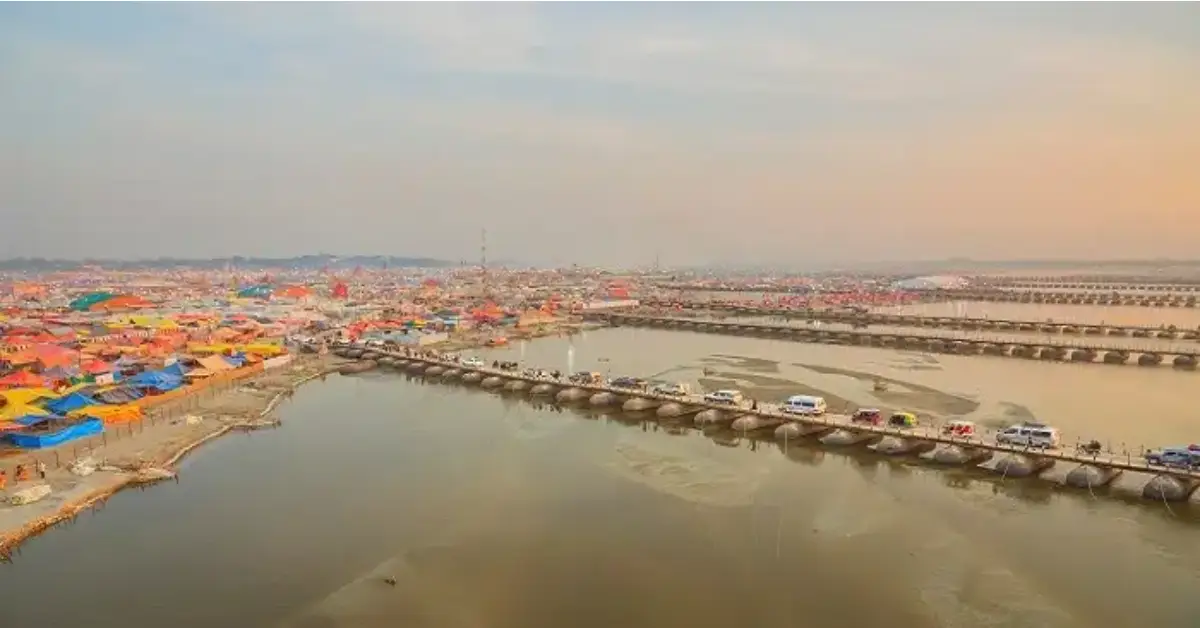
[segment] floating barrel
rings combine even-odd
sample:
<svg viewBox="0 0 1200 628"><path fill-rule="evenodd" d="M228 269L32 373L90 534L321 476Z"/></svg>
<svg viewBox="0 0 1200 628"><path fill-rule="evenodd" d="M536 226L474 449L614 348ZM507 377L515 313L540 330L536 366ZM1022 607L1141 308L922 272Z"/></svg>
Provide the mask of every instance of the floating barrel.
<svg viewBox="0 0 1200 628"><path fill-rule="evenodd" d="M451 368L443 373L443 379L446 380L455 379L461 376L464 372L460 369L455 368Z"/></svg>
<svg viewBox="0 0 1200 628"><path fill-rule="evenodd" d="M1115 351L1109 351L1104 355L1103 362L1107 364L1125 364L1130 356L1123 352Z"/></svg>
<svg viewBox="0 0 1200 628"><path fill-rule="evenodd" d="M533 386L530 392L532 396L548 396L554 394L556 391L556 387L552 384L544 383L540 383L534 386Z"/></svg>
<svg viewBox="0 0 1200 628"><path fill-rule="evenodd" d="M1194 483L1165 475L1158 475L1153 478L1143 487L1142 494L1144 498L1158 501L1179 502L1186 501L1195 487Z"/></svg>
<svg viewBox="0 0 1200 628"><path fill-rule="evenodd" d="M754 414L750 414L739 417L732 421L731 425L731 429L740 432L748 432L775 428L783 423L782 419L766 417Z"/></svg>
<svg viewBox="0 0 1200 628"><path fill-rule="evenodd" d="M496 376L485 377L481 382L481 386L484 388L497 388L501 387L505 384L505 380L503 378Z"/></svg>
<svg viewBox="0 0 1200 628"><path fill-rule="evenodd" d="M831 433L823 436L819 439L821 443L833 446L845 446L857 444L875 438L879 438L878 435L867 432L861 432L839 429Z"/></svg>
<svg viewBox="0 0 1200 628"><path fill-rule="evenodd" d="M437 377L442 375L446 371L445 367L435 365L430 367L425 371L425 375L431 377Z"/></svg>
<svg viewBox="0 0 1200 628"><path fill-rule="evenodd" d="M825 425L795 421L788 421L776 428L774 433L776 438L789 440L806 437L830 431L831 428Z"/></svg>
<svg viewBox="0 0 1200 628"><path fill-rule="evenodd" d="M386 356L378 359L378 364L383 367L390 367L394 366L395 362L395 358Z"/></svg>
<svg viewBox="0 0 1200 628"><path fill-rule="evenodd" d="M1036 358L1038 351L1038 349L1034 347L1024 346L1017 346L1012 349L1012 354L1014 357L1029 358Z"/></svg>
<svg viewBox="0 0 1200 628"><path fill-rule="evenodd" d="M1084 489L1095 488L1106 486L1122 472L1115 469L1090 465L1081 465L1069 471L1064 480L1067 485L1077 488Z"/></svg>
<svg viewBox="0 0 1200 628"><path fill-rule="evenodd" d="M984 355L997 356L1005 355L1005 347L998 345L989 343L983 345L981 350Z"/></svg>
<svg viewBox="0 0 1200 628"><path fill-rule="evenodd" d="M1160 354L1152 353L1145 353L1138 357L1138 366L1156 366L1160 365L1162 361L1162 357Z"/></svg>
<svg viewBox="0 0 1200 628"><path fill-rule="evenodd" d="M934 443L917 438L906 438L894 436L885 436L879 442L871 447L878 453L886 455L900 455L927 451L934 448Z"/></svg>
<svg viewBox="0 0 1200 628"><path fill-rule="evenodd" d="M469 384L480 383L484 376L481 372L467 372L462 377L462 382Z"/></svg>
<svg viewBox="0 0 1200 628"><path fill-rule="evenodd" d="M683 415L686 411L685 407L679 403L671 402L667 402L658 407L656 411L656 415L661 418L668 418L677 417Z"/></svg>
<svg viewBox="0 0 1200 628"><path fill-rule="evenodd" d="M997 461L994 471L1008 477L1024 478L1042 472L1054 464L1052 459L1041 457L1033 457L1020 454L1011 453L1004 456Z"/></svg>
<svg viewBox="0 0 1200 628"><path fill-rule="evenodd" d="M1045 347L1041 349L1040 356L1041 360L1061 360L1065 358L1066 354L1066 350L1055 347Z"/></svg>
<svg viewBox="0 0 1200 628"><path fill-rule="evenodd" d="M1096 357L1096 353L1089 349L1078 349L1071 352L1071 360L1075 362L1093 362Z"/></svg>
<svg viewBox="0 0 1200 628"><path fill-rule="evenodd" d="M695 425L700 426L720 425L728 423L732 421L733 417L720 410L710 408L699 412L693 419Z"/></svg>
<svg viewBox="0 0 1200 628"><path fill-rule="evenodd" d="M352 349L345 352L346 357L352 359L357 359L363 356L364 351L356 349Z"/></svg>
<svg viewBox="0 0 1200 628"><path fill-rule="evenodd" d="M969 463L973 458L978 457L978 452L972 449L955 445L941 445L934 450L932 458L936 463L951 465L959 465Z"/></svg>
<svg viewBox="0 0 1200 628"><path fill-rule="evenodd" d="M573 402L582 400L590 396L589 392L583 389L577 388L567 388L557 393L555 397L556 401L561 402Z"/></svg>
<svg viewBox="0 0 1200 628"><path fill-rule="evenodd" d="M1189 355L1180 355L1175 358L1173 362L1174 367L1182 369L1195 369L1197 366L1197 357Z"/></svg>
<svg viewBox="0 0 1200 628"><path fill-rule="evenodd" d="M410 372L419 372L424 370L427 366L426 362L418 361L412 361L407 366L406 370Z"/></svg>
<svg viewBox="0 0 1200 628"><path fill-rule="evenodd" d="M652 409L658 406L659 402L654 400L640 397L634 397L625 401L622 406L622 410L631 412L636 411L642 411Z"/></svg>
<svg viewBox="0 0 1200 628"><path fill-rule="evenodd" d="M607 406L616 404L620 399L616 394L609 392L600 392L592 395L589 399L589 404L595 406Z"/></svg>
<svg viewBox="0 0 1200 628"><path fill-rule="evenodd" d="M350 375L365 372L376 368L377 364L374 360L366 360L351 364L344 365L338 369L338 373L342 375Z"/></svg>

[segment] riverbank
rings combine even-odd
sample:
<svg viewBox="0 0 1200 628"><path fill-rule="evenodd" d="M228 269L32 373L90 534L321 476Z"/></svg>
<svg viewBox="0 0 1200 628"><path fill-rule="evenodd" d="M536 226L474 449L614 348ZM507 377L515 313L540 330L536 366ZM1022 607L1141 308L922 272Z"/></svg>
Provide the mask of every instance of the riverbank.
<svg viewBox="0 0 1200 628"><path fill-rule="evenodd" d="M6 559L22 542L102 502L126 487L154 483L174 477L176 465L192 450L233 430L262 429L279 424L268 416L302 384L334 372L340 359L330 356L320 357L308 355L279 370L265 372L222 389L206 389L159 406L141 422L113 427L96 443L36 454L48 466L46 478L14 485L11 481L7 491L0 491L0 560ZM509 340L529 340L542 337L568 335L600 326L595 324L562 321L509 332ZM453 352L484 348L497 333L477 331L456 335L447 342L430 347L439 352ZM21 505L10 504L9 499L14 493L40 485L49 486L50 494L41 500ZM79 467L93 467L94 471L78 474Z"/></svg>
<svg viewBox="0 0 1200 628"><path fill-rule="evenodd" d="M337 358L308 356L277 370L264 372L219 390L205 389L164 404L140 422L112 426L99 442L84 448L73 447L41 453L39 459L47 464L46 478L16 485L11 483L0 501L0 560L7 558L21 543L51 527L105 501L112 495L126 487L156 482L174 477L176 465L189 453L204 444L234 430L255 429L277 425L270 417L272 412L301 385L327 374ZM23 505L12 504L9 499L18 491L24 491L40 485L48 486L50 493L45 498Z"/></svg>

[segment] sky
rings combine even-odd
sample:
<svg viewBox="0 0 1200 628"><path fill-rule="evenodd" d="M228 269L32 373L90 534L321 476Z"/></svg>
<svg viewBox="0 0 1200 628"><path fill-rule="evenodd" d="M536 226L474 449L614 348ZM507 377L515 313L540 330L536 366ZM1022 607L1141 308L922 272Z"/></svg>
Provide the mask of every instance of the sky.
<svg viewBox="0 0 1200 628"><path fill-rule="evenodd" d="M284 256L309 253L384 254L478 261L481 231L487 229L488 257L543 264L662 265L734 263L806 266L882 260L1200 257L1200 3L1059 4L437 3L169 3L0 3L0 258Z"/></svg>

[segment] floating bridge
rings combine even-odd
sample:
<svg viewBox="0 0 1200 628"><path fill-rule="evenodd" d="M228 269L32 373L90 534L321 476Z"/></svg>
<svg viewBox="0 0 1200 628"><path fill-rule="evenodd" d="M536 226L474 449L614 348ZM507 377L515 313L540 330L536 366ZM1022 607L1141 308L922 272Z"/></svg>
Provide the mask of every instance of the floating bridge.
<svg viewBox="0 0 1200 628"><path fill-rule="evenodd" d="M614 325L650 327L732 335L755 336L775 339L828 344L866 346L911 350L920 350L967 356L979 355L1074 363L1100 363L1114 365L1134 364L1145 367L1168 365L1180 370L1195 370L1200 362L1200 346L1183 349L1151 348L1139 349L1079 341L1015 341L1009 338L963 337L948 337L909 332L881 332L858 330L833 331L774 324L751 323L605 312L589 314L588 318L606 321Z"/></svg>
<svg viewBox="0 0 1200 628"><path fill-rule="evenodd" d="M607 384L581 384L517 371L464 366L453 356L420 356L410 353L340 348L334 351L338 356L375 363L428 380L479 386L497 392L551 400L561 404L584 404L628 412L639 412L663 420L690 420L695 427L721 426L744 433L772 431L777 439L812 438L829 447L868 446L880 454L892 456L930 454L925 460L938 465L975 466L999 456L995 469L1006 477L1034 477L1061 463L1074 466L1065 479L1066 485L1089 490L1107 485L1125 471L1151 475L1141 492L1144 498L1162 501L1186 502L1200 485L1200 470L1156 467L1129 456L1093 455L1070 449L1041 450L1000 444L977 436L958 437L930 427L900 428L854 422L846 415L803 416L783 413L777 405L760 404L755 408L708 403L700 395L670 396L639 390L614 387Z"/></svg>

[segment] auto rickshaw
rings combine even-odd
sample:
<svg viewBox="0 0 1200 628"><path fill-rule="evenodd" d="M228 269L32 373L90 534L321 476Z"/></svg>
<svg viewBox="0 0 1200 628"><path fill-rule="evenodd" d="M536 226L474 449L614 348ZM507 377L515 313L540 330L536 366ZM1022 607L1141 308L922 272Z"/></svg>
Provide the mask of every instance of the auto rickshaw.
<svg viewBox="0 0 1200 628"><path fill-rule="evenodd" d="M914 414L907 412L898 412L891 415L888 421L888 426L893 428L908 429L915 428L918 424L917 418Z"/></svg>
<svg viewBox="0 0 1200 628"><path fill-rule="evenodd" d="M852 415L851 420L854 423L876 425L880 425L883 423L881 410L874 408L860 408Z"/></svg>
<svg viewBox="0 0 1200 628"><path fill-rule="evenodd" d="M949 436L956 438L968 438L974 436L976 432L976 425L969 421L955 420L947 423L942 429L942 435Z"/></svg>

